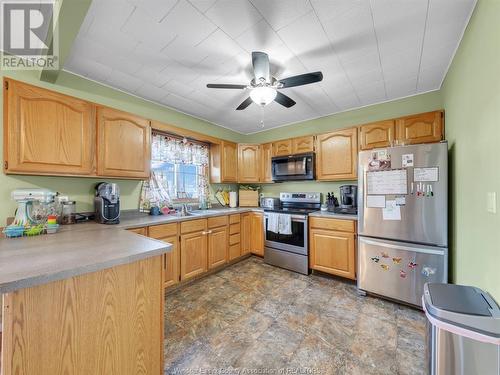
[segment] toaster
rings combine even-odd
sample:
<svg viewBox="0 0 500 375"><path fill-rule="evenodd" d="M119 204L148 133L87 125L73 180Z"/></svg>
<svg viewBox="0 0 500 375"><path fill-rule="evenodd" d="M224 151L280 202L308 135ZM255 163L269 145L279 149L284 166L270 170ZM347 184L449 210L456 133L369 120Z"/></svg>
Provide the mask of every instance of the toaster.
<svg viewBox="0 0 500 375"><path fill-rule="evenodd" d="M262 208L269 209L275 209L279 208L281 204L279 198L265 197L261 197L260 200L260 205Z"/></svg>

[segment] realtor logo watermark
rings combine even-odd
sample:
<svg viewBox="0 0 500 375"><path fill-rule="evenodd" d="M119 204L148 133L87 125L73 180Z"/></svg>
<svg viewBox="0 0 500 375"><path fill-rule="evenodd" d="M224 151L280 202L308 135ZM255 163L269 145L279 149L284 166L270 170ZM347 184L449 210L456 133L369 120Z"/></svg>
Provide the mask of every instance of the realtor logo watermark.
<svg viewBox="0 0 500 375"><path fill-rule="evenodd" d="M58 36L54 24L56 13L56 2L48 0L19 0L15 1L1 0L0 5L1 33L0 44L0 67L4 70L58 69Z"/></svg>

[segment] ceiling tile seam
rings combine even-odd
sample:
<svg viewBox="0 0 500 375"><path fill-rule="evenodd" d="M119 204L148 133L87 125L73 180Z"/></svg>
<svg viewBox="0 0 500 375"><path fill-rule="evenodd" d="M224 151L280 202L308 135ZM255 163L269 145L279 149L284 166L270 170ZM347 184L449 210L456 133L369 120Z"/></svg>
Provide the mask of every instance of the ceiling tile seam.
<svg viewBox="0 0 500 375"><path fill-rule="evenodd" d="M427 8L426 15L424 23L424 30L422 36L422 40L420 52L419 62L417 74L416 86L416 90L418 91L420 76L422 63L422 59L424 48L425 38L427 30L427 25L429 14L430 4L430 0L427 0Z"/></svg>
<svg viewBox="0 0 500 375"><path fill-rule="evenodd" d="M120 25L119 31L123 33L123 29L125 26L129 21L132 16L136 11L137 9L137 5L136 7L135 4L133 9L124 22L121 26Z"/></svg>
<svg viewBox="0 0 500 375"><path fill-rule="evenodd" d="M449 62L444 74L441 80L439 87L439 89L441 89L448 72L452 64L456 54L457 53L462 41L469 23L476 8L478 0L474 0L474 4L471 8L471 10L468 17L467 18L462 31L459 38L454 51Z"/></svg>
<svg viewBox="0 0 500 375"><path fill-rule="evenodd" d="M204 12L199 12L205 15L209 10L215 6L218 1L219 0L214 1ZM193 3L192 0L187 0L192 6L196 8Z"/></svg>
<svg viewBox="0 0 500 375"><path fill-rule="evenodd" d="M373 0L369 0L370 10L370 12L372 23L374 33L377 46L378 55L379 63L382 75L383 84L384 86L385 98L387 99L388 97L386 83L383 65L382 65L380 49L378 37L375 25L374 18L372 3Z"/></svg>
<svg viewBox="0 0 500 375"><path fill-rule="evenodd" d="M98 84L134 97L168 109L173 111L179 113L189 116L202 121L231 131L238 134L243 135L247 135L247 134L220 124L212 122L200 117L166 105L164 103L160 103L153 100L138 96L138 95L110 85L111 84L101 82L91 78L86 77L78 73L73 72L64 68L62 70L68 73L82 78ZM161 121L160 119L156 121Z"/></svg>
<svg viewBox="0 0 500 375"><path fill-rule="evenodd" d="M158 22L158 23L162 23L167 16L173 11L173 9L177 7L180 1L181 0L177 0L176 2L167 12Z"/></svg>
<svg viewBox="0 0 500 375"><path fill-rule="evenodd" d="M333 112L329 114L305 119L280 125L274 127L269 129L263 130L259 130L254 132L246 133L241 133L244 135L252 135L267 131L270 131L276 129L301 123L311 121L325 117L341 114L347 112L354 111L368 107L401 100L420 95L423 95L441 90L438 88L425 91L419 92L418 93L404 96L393 99L389 99L381 101L355 107L350 108L336 112ZM346 125L345 128L349 127L356 126L356 123L351 125ZM327 131L321 133L329 132ZM337 129L333 129L332 131Z"/></svg>
<svg viewBox="0 0 500 375"><path fill-rule="evenodd" d="M311 10L300 16L296 18L295 18L286 24L282 26L279 28L275 29L271 26L267 20L267 19L259 10L255 5L253 2L255 0L248 0L251 4L259 13L268 24L271 28L273 30L277 33L280 30L288 26L300 18L301 18L312 12L312 10Z"/></svg>
<svg viewBox="0 0 500 375"><path fill-rule="evenodd" d="M326 31L324 26L319 17L315 7L313 3L309 0L310 4L321 27L328 41L333 53L334 53L349 83L350 84L358 102L361 106L362 103L360 98L353 84L351 79L347 73L347 72L342 61L341 60L338 56L331 40ZM338 105L337 106L340 108Z"/></svg>

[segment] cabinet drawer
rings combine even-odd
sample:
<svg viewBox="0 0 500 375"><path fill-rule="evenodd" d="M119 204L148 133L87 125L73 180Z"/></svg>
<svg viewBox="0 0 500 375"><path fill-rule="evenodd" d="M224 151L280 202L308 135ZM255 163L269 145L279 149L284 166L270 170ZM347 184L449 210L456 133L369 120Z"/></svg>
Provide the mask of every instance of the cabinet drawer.
<svg viewBox="0 0 500 375"><path fill-rule="evenodd" d="M229 248L229 257L228 257L230 261L237 258L241 256L241 250L240 243L236 243L238 244L230 245Z"/></svg>
<svg viewBox="0 0 500 375"><path fill-rule="evenodd" d="M241 229L240 228L240 223L235 223L237 224L231 224L230 227L230 232L231 236L233 234L239 234Z"/></svg>
<svg viewBox="0 0 500 375"><path fill-rule="evenodd" d="M230 245L232 245L240 243L240 234L232 234L234 235L230 235L229 242Z"/></svg>
<svg viewBox="0 0 500 375"><path fill-rule="evenodd" d="M228 217L226 216L219 216L217 217L212 217L208 218L208 226L209 228L213 228L222 226L226 226L228 223Z"/></svg>
<svg viewBox="0 0 500 375"><path fill-rule="evenodd" d="M354 233L356 228L356 222L353 220L338 219L330 218L326 218L310 217L310 228L317 228L330 230L334 230Z"/></svg>
<svg viewBox="0 0 500 375"><path fill-rule="evenodd" d="M171 223L169 224L165 224L150 226L149 229L149 237L157 239L159 239L171 236L176 236L177 234L177 223Z"/></svg>
<svg viewBox="0 0 500 375"><path fill-rule="evenodd" d="M149 235L148 234L148 228L146 227L141 227L139 228L134 228L128 229L128 231L145 236Z"/></svg>
<svg viewBox="0 0 500 375"><path fill-rule="evenodd" d="M207 226L207 220L205 219L199 219L197 220L193 220L182 222L180 227L181 229L181 234L189 233L191 232L202 231L206 230Z"/></svg>
<svg viewBox="0 0 500 375"><path fill-rule="evenodd" d="M240 223L240 214L234 214L229 216L229 223L231 224Z"/></svg>

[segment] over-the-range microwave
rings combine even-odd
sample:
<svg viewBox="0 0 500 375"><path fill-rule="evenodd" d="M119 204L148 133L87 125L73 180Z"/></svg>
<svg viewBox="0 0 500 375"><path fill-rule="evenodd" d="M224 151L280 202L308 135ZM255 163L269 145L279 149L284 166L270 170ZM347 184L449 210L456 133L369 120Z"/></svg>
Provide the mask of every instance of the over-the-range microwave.
<svg viewBox="0 0 500 375"><path fill-rule="evenodd" d="M272 164L272 180L275 181L314 180L314 171L315 157L314 153L308 153L304 154L294 155L279 157L273 157L271 162Z"/></svg>

